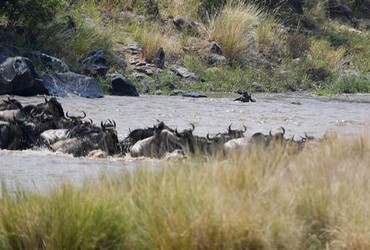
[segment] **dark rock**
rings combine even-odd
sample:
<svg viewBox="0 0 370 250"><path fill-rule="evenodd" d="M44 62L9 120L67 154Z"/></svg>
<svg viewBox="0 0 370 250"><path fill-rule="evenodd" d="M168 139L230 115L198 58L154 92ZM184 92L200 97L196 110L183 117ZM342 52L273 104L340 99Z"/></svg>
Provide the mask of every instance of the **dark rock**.
<svg viewBox="0 0 370 250"><path fill-rule="evenodd" d="M222 55L223 55L223 51L220 45L215 42L212 42L210 48L210 52L215 54Z"/></svg>
<svg viewBox="0 0 370 250"><path fill-rule="evenodd" d="M8 57L7 55L0 53L0 64L4 62L5 62Z"/></svg>
<svg viewBox="0 0 370 250"><path fill-rule="evenodd" d="M206 98L207 96L202 93L198 92L186 92L182 94L183 97L187 97L198 98Z"/></svg>
<svg viewBox="0 0 370 250"><path fill-rule="evenodd" d="M263 87L261 84L260 84L256 82L254 82L250 85L256 90L254 91L261 92Z"/></svg>
<svg viewBox="0 0 370 250"><path fill-rule="evenodd" d="M161 48L163 47L159 48L154 57L152 61L153 64L157 67L161 69L165 68L164 67L165 59L165 54L163 48Z"/></svg>
<svg viewBox="0 0 370 250"><path fill-rule="evenodd" d="M42 74L55 72L60 73L64 73L69 71L69 68L65 62L59 59L43 53L39 52L29 52L24 55L24 56L30 59L33 63L38 74Z"/></svg>
<svg viewBox="0 0 370 250"><path fill-rule="evenodd" d="M174 65L169 69L174 72L178 75L185 79L195 81L199 80L199 77L194 73L190 71L184 67L176 65Z"/></svg>
<svg viewBox="0 0 370 250"><path fill-rule="evenodd" d="M45 86L48 90L51 95L63 97L69 95L67 94L72 94L88 98L99 98L104 96L103 90L95 78L90 77L71 72L64 73L51 73L43 76L42 78Z"/></svg>
<svg viewBox="0 0 370 250"><path fill-rule="evenodd" d="M134 55L140 54L142 51L143 50L139 43L135 42L133 43L131 43L127 45L123 48L124 51Z"/></svg>
<svg viewBox="0 0 370 250"><path fill-rule="evenodd" d="M105 76L108 70L107 60L106 57L106 53L102 50L96 50L98 51L93 51L88 54L85 58L81 60L82 66L83 64L83 69L84 73L89 74L93 76Z"/></svg>
<svg viewBox="0 0 370 250"><path fill-rule="evenodd" d="M188 33L196 34L198 33L198 29L196 24L193 20L187 19L183 17L179 16L175 16L172 21L178 30L181 31Z"/></svg>
<svg viewBox="0 0 370 250"><path fill-rule="evenodd" d="M325 69L327 68L321 67L311 67L307 69L306 72L307 75L310 80L317 82L323 81L330 76L330 73Z"/></svg>
<svg viewBox="0 0 370 250"><path fill-rule="evenodd" d="M303 104L299 101L294 101L290 103L293 105L301 105Z"/></svg>
<svg viewBox="0 0 370 250"><path fill-rule="evenodd" d="M0 45L0 54L1 54L6 57L5 59L9 57L13 57L21 55L17 47L10 45ZM5 38L1 36L0 35L0 40L7 41L9 42L9 38L8 40L5 36Z"/></svg>
<svg viewBox="0 0 370 250"><path fill-rule="evenodd" d="M225 56L212 53L212 54L207 55L206 57L207 63L211 65L215 64L219 64L226 65L228 64L228 61L226 57Z"/></svg>
<svg viewBox="0 0 370 250"><path fill-rule="evenodd" d="M136 88L130 80L124 77L120 74L112 74L108 76L112 79L111 87L112 91L111 95L125 96L139 96L139 95Z"/></svg>
<svg viewBox="0 0 370 250"><path fill-rule="evenodd" d="M173 90L177 88L172 84L173 83L168 82L167 82L163 84L163 87L168 88L166 89Z"/></svg>
<svg viewBox="0 0 370 250"><path fill-rule="evenodd" d="M40 94L48 94L48 92L43 85L42 81L38 76L31 61L27 58L23 57L8 57L4 62L0 64L0 94L5 94L26 96L30 96Z"/></svg>

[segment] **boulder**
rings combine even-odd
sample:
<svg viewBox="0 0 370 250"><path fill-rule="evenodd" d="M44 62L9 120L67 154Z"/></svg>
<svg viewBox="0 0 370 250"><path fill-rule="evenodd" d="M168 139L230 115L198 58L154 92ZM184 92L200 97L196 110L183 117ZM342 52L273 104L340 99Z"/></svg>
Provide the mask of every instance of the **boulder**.
<svg viewBox="0 0 370 250"><path fill-rule="evenodd" d="M88 54L85 58L81 60L83 70L85 74L88 74L94 76L105 76L108 70L108 68L106 54L103 50L96 50L98 51L93 51Z"/></svg>
<svg viewBox="0 0 370 250"><path fill-rule="evenodd" d="M228 60L225 56L213 53L210 54L206 56L207 63L211 65L216 64L226 65L230 62Z"/></svg>
<svg viewBox="0 0 370 250"><path fill-rule="evenodd" d="M208 97L204 94L199 92L186 92L182 94L183 97L187 97L198 98L204 98Z"/></svg>
<svg viewBox="0 0 370 250"><path fill-rule="evenodd" d="M163 48L161 48L163 47L159 48L154 57L152 61L153 64L157 67L161 69L165 68L164 67L165 59L165 54Z"/></svg>
<svg viewBox="0 0 370 250"><path fill-rule="evenodd" d="M26 96L30 96L40 94L48 94L47 90L44 86L42 81L39 78L36 72L32 63L28 58L22 57L8 57L4 62L0 64L0 94L5 94Z"/></svg>
<svg viewBox="0 0 370 250"><path fill-rule="evenodd" d="M184 32L194 34L198 34L199 32L197 26L197 25L193 20L185 18L181 16L177 16L172 19L173 23L178 30Z"/></svg>
<svg viewBox="0 0 370 250"><path fill-rule="evenodd" d="M210 46L210 52L215 54L222 55L223 55L223 51L221 47L218 43L214 42L212 42Z"/></svg>
<svg viewBox="0 0 370 250"><path fill-rule="evenodd" d="M111 93L112 95L125 96L139 96L139 95L136 88L129 79L128 79L124 77L120 74L111 74L107 76L110 77L112 82L111 83Z"/></svg>
<svg viewBox="0 0 370 250"><path fill-rule="evenodd" d="M181 77L186 79L187 80L195 81L199 80L199 77L194 73L190 71L186 68L178 65L174 65L169 69L174 72Z"/></svg>
<svg viewBox="0 0 370 250"><path fill-rule="evenodd" d="M104 96L103 90L95 78L90 77L71 72L66 72L64 73L52 73L42 76L43 82L44 80L44 85L50 94L51 95L63 97L72 94L88 98L99 98Z"/></svg>
<svg viewBox="0 0 370 250"><path fill-rule="evenodd" d="M51 56L40 52L34 51L36 52L29 52L24 55L26 57L30 59L33 63L38 74L43 74L53 72L62 73L70 71L68 66L65 62L60 59Z"/></svg>

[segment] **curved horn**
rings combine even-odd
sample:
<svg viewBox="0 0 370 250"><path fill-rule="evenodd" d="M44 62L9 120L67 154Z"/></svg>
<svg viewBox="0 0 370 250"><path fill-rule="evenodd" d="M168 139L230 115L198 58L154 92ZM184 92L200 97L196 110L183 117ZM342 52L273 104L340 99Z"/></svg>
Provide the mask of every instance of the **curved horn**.
<svg viewBox="0 0 370 250"><path fill-rule="evenodd" d="M208 132L206 138L209 140L213 140L209 137L209 133Z"/></svg>
<svg viewBox="0 0 370 250"><path fill-rule="evenodd" d="M281 128L283 132L282 134L283 134L284 137L285 131L284 127L281 127Z"/></svg>
<svg viewBox="0 0 370 250"><path fill-rule="evenodd" d="M68 114L69 110L68 112L67 110L66 115L67 118L71 118Z"/></svg>
<svg viewBox="0 0 370 250"><path fill-rule="evenodd" d="M270 129L269 134L269 136L272 136L272 133Z"/></svg>
<svg viewBox="0 0 370 250"><path fill-rule="evenodd" d="M231 130L232 122L228 128L228 131L231 132Z"/></svg>
<svg viewBox="0 0 370 250"><path fill-rule="evenodd" d="M307 140L308 137L307 132L305 132L305 136Z"/></svg>
<svg viewBox="0 0 370 250"><path fill-rule="evenodd" d="M113 127L116 128L116 122L113 120L112 119L113 123Z"/></svg>
<svg viewBox="0 0 370 250"><path fill-rule="evenodd" d="M243 133L245 133L247 131L247 127L244 125L243 124L244 131L243 129Z"/></svg>
<svg viewBox="0 0 370 250"><path fill-rule="evenodd" d="M105 124L104 126L103 121L101 121L101 128L105 128Z"/></svg>
<svg viewBox="0 0 370 250"><path fill-rule="evenodd" d="M194 124L190 123L190 124L192 127L192 133L195 129L195 128Z"/></svg>
<svg viewBox="0 0 370 250"><path fill-rule="evenodd" d="M90 117L89 119L91 124L93 124L93 121Z"/></svg>
<svg viewBox="0 0 370 250"><path fill-rule="evenodd" d="M294 141L295 134L294 136L293 134L291 141Z"/></svg>
<svg viewBox="0 0 370 250"><path fill-rule="evenodd" d="M178 137L180 134L178 132L177 127L175 130L175 133Z"/></svg>
<svg viewBox="0 0 370 250"><path fill-rule="evenodd" d="M86 113L83 111L82 110L83 116L84 117L80 117L78 118L82 119L86 117Z"/></svg>
<svg viewBox="0 0 370 250"><path fill-rule="evenodd" d="M45 95L44 99L45 97L45 103L48 103L47 97Z"/></svg>

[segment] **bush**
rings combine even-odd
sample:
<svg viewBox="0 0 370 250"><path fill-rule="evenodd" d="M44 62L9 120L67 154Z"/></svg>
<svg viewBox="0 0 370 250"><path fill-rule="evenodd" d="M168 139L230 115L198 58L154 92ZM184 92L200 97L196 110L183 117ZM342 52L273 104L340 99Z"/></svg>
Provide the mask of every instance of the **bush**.
<svg viewBox="0 0 370 250"><path fill-rule="evenodd" d="M220 43L223 49L224 55L228 58L234 60L239 60L248 49L250 38L254 35L255 25L259 20L261 16L255 6L251 5L245 5L240 1L236 1L236 4L228 4L222 9L221 13L213 18L210 22L208 34L208 41L216 41Z"/></svg>
<svg viewBox="0 0 370 250"><path fill-rule="evenodd" d="M332 87L332 91L335 93L346 93L350 94L357 93L369 93L370 91L370 82L369 84L370 79L369 79L365 77L346 77L338 79L336 82L333 83Z"/></svg>
<svg viewBox="0 0 370 250"><path fill-rule="evenodd" d="M0 14L6 17L8 22L8 25L13 26L17 25L26 28L28 33L34 33L33 31L39 28L43 24L53 19L53 16L56 12L61 6L62 2L59 0L36 0L38 1L30 0L6 0L0 4Z"/></svg>

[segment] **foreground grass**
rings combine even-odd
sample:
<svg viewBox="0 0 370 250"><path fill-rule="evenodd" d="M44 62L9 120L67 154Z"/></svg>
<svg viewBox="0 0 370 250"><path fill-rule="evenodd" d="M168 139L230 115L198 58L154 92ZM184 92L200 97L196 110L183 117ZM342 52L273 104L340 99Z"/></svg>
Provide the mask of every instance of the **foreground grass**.
<svg viewBox="0 0 370 250"><path fill-rule="evenodd" d="M367 220L370 210L369 184L370 168L370 137L366 135L355 139L332 139L311 146L296 156L281 148L268 152L240 152L230 156L227 161L194 159L183 162L167 163L154 169L144 166L115 178L102 177L98 182L89 181L81 188L66 184L47 193L34 193L25 191L11 192L4 189L0 201L0 249L321 249L325 248L344 249L370 249L370 225Z"/></svg>

